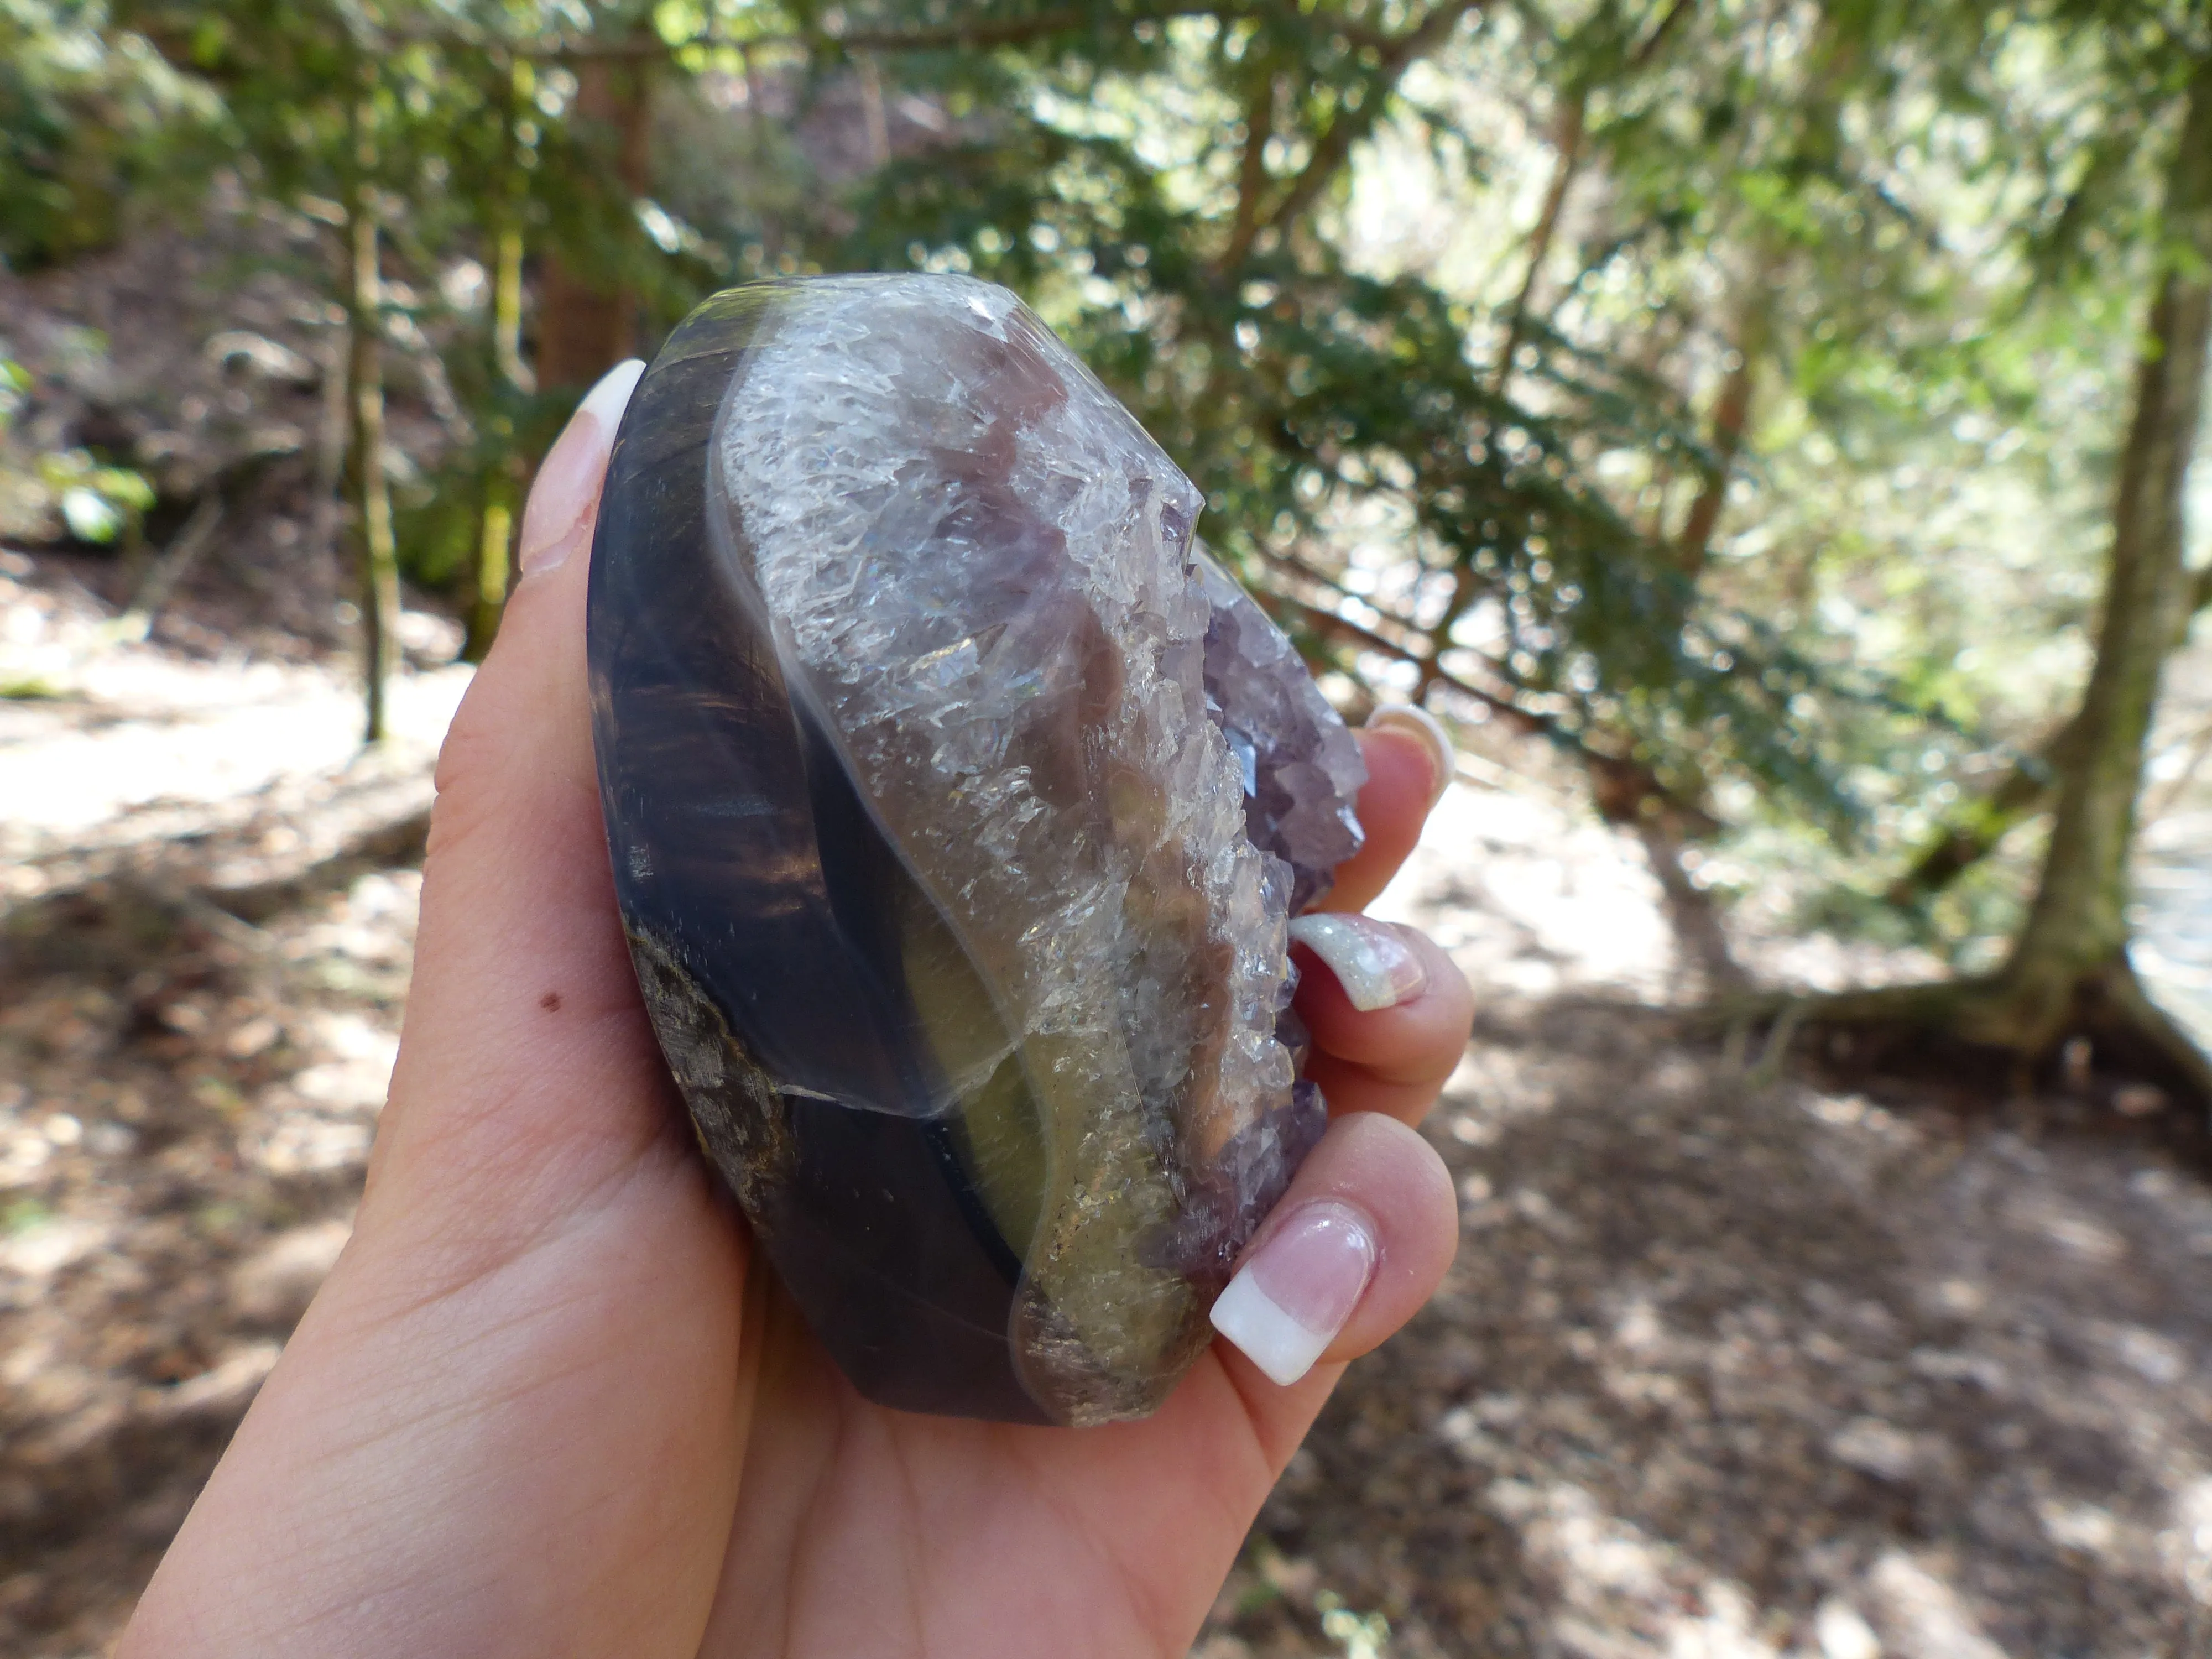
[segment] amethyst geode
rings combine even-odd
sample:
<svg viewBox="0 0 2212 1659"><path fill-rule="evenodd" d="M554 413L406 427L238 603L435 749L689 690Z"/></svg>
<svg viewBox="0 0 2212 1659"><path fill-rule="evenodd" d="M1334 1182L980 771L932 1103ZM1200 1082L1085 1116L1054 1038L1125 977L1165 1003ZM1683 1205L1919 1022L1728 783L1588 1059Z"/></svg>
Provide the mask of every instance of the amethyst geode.
<svg viewBox="0 0 2212 1659"><path fill-rule="evenodd" d="M592 556L589 629L595 740L617 889L645 1000L700 1136L817 1336L866 1395L907 1409L1014 1420L1092 1424L1152 1411L1207 1341L1206 1310L1239 1249L1320 1133L1326 1108L1296 1073L1285 927L1358 846L1358 750L1278 630L1191 540L1200 497L1142 429L1040 322L1004 290L960 277L823 278L735 289L708 301L679 326L639 385L613 451Z"/></svg>

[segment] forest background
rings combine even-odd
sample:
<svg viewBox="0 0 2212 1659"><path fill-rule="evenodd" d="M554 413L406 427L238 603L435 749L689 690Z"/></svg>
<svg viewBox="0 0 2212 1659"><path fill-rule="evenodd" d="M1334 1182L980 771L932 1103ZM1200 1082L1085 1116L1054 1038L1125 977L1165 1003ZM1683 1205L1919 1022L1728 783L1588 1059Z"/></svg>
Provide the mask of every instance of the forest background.
<svg viewBox="0 0 2212 1659"><path fill-rule="evenodd" d="M103 410L94 334L7 367L4 527L12 537L109 543L142 571L133 610L145 615L215 532L290 490L306 563L338 548L350 568L372 739L398 646L402 579L460 601L475 656L495 628L530 465L579 387L729 283L826 269L958 270L1012 285L1086 356L1206 492L1207 530L1353 704L1384 691L1541 741L1649 850L1690 952L1715 991L1743 990L1723 913L1780 862L1799 923L1932 947L1950 979L1789 1012L1953 1062L2117 1067L2203 1100L2212 1071L2130 968L2128 860L2162 668L2212 588L2188 529L2212 286L2212 23L2201 3L2075 0L1972 9L1898 0L1695 4L893 5L401 3L9 3L0 16L0 251L19 272L81 259L157 217L228 226L232 272L282 270L299 291L282 337L233 329L209 343L228 378L319 388L314 419L238 419L239 395ZM2161 766L2194 775L2212 730Z"/></svg>
<svg viewBox="0 0 2212 1659"><path fill-rule="evenodd" d="M2212 8L2200 0L2044 0L1980 8L1910 0L1238 0L1233 3L538 3L536 0L0 0L0 539L81 572L112 602L102 642L186 638L178 599L223 568L252 598L233 646L281 635L357 665L360 735L383 736L426 610L459 624L431 653L480 657L495 631L531 469L583 387L720 286L821 270L960 270L1012 286L1096 368L1206 494L1203 532L1263 597L1351 714L1381 697L1417 699L1453 724L1470 776L1540 778L1639 845L1724 1050L1930 1076L1990 1102L2069 1091L2103 1115L2197 1127L2212 1104L2212 960L2146 948L2137 830L2187 809L2212 771L2212 717L2161 695L2212 592L2212 471L2202 409L2212 325ZM1831 938L1864 983L1790 984L1747 939ZM49 703L71 688L0 655L0 699ZM126 272L141 298L101 325L56 320ZM2167 922L2212 934L2212 882L2198 881Z"/></svg>

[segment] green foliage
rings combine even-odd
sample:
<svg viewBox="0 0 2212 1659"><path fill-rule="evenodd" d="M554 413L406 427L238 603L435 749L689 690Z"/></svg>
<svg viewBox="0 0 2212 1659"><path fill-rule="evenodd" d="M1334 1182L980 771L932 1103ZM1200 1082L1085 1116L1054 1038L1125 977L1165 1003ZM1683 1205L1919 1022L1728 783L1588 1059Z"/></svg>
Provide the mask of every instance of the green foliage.
<svg viewBox="0 0 2212 1659"><path fill-rule="evenodd" d="M218 105L207 88L173 70L143 35L115 26L101 0L0 0L0 258L19 270L67 259L107 245L118 234L127 207L150 191L178 183L174 149L181 136L216 118Z"/></svg>
<svg viewBox="0 0 2212 1659"><path fill-rule="evenodd" d="M1792 717L1789 704L1819 680L1818 663L1746 617L1716 614L1597 473L1609 459L1633 453L1652 466L1693 466L1703 441L1684 398L1624 352L1591 349L1542 317L1524 325L1511 377L1480 354L1495 319L1435 280L1358 270L1325 222L1348 189L1354 145L1388 122L1423 120L1437 143L1466 150L1467 135L1407 100L1401 80L1413 40L1442 53L1455 35L1410 18L1397 30L1347 27L1362 10L1284 6L1249 11L1233 24L1188 18L1095 57L1059 35L1024 50L919 66L933 94L994 112L969 141L881 169L854 202L854 230L816 246L823 264L971 270L1030 294L1206 490L1210 534L1255 579L1291 565L1329 583L1344 577L1346 530L1384 526L1398 552L1410 639L1446 601L1489 625L1488 643L1448 648L1455 674L1504 701L1569 749L1633 754L1691 794L1705 769L1748 768L1843 827L1852 811L1814 722ZM1249 171L1244 149L1255 120L1267 123L1275 157Z"/></svg>
<svg viewBox="0 0 2212 1659"><path fill-rule="evenodd" d="M139 471L106 463L83 448L45 448L26 442L16 429L17 420L34 387L32 375L0 350L0 534L45 540L65 537L87 544L108 544L135 530L143 513L154 504L151 488ZM84 349L97 352L99 343L87 341Z"/></svg>
<svg viewBox="0 0 2212 1659"><path fill-rule="evenodd" d="M1923 916L1876 915L1896 860L1989 774L2040 744L2081 677L2139 300L2170 249L2156 214L2158 174L2188 66L2212 48L2203 9L2176 0L2041 0L1996 10L1911 0L1831 0L1783 11L1751 1L1240 0L1235 4L637 0L115 0L112 9L0 0L0 132L34 164L1 172L0 235L36 258L88 246L140 182L149 134L185 177L217 167L322 237L313 279L343 301L348 204L374 214L385 238L380 337L439 370L441 448L396 485L404 561L420 582L464 580L485 513L558 424L561 398L528 386L530 335L495 297L502 245L519 235L541 296L552 272L623 295L651 336L717 286L773 274L844 267L971 271L1019 290L1125 398L1206 493L1206 529L1314 655L1385 691L1541 735L1580 764L1633 770L1645 802L1718 830L1706 876L1755 895L1761 867L1813 873L1829 921L1973 951L2019 899L2018 872L1978 875ZM649 158L583 104L602 72L650 87ZM85 484L120 514L128 492Z"/></svg>

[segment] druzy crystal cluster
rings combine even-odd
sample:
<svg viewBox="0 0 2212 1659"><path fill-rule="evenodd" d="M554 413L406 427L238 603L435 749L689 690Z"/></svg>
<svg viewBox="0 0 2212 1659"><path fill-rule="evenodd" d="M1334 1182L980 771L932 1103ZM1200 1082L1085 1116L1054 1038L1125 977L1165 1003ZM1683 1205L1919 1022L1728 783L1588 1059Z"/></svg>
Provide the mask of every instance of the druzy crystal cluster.
<svg viewBox="0 0 2212 1659"><path fill-rule="evenodd" d="M730 291L686 319L641 382L615 447L592 559L590 631L596 741L617 888L646 1001L701 1137L817 1334L864 1394L910 1409L1081 1425L1148 1413L1205 1346L1209 1300L1322 1127L1325 1107L1301 1080L1284 928L1358 846L1358 752L1285 638L1192 539L1200 496L1133 419L1012 295L961 277L824 278Z"/></svg>

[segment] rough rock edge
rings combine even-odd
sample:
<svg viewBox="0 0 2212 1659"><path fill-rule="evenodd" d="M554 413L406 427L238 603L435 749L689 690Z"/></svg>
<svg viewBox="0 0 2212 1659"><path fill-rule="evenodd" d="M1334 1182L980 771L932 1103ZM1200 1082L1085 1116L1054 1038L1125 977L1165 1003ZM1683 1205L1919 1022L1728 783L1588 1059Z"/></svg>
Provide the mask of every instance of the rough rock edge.
<svg viewBox="0 0 2212 1659"><path fill-rule="evenodd" d="M773 1194L793 1166L796 1152L785 1100L771 1076L756 1062L714 1004L665 944L645 930L625 930L639 986L659 1042L680 1088L700 1146L726 1179L758 1236Z"/></svg>

